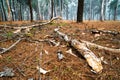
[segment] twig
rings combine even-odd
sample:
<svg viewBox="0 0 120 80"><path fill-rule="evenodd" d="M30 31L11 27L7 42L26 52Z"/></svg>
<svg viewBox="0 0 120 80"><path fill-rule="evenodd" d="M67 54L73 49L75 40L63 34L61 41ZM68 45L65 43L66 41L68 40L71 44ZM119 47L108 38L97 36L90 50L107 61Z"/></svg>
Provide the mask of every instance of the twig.
<svg viewBox="0 0 120 80"><path fill-rule="evenodd" d="M4 49L4 50L0 52L0 54L2 54L8 51L18 44L22 39L20 37L16 42L9 47Z"/></svg>
<svg viewBox="0 0 120 80"><path fill-rule="evenodd" d="M20 68L15 65L15 64L11 62L16 68L19 72L21 75L25 77L26 75L22 72Z"/></svg>

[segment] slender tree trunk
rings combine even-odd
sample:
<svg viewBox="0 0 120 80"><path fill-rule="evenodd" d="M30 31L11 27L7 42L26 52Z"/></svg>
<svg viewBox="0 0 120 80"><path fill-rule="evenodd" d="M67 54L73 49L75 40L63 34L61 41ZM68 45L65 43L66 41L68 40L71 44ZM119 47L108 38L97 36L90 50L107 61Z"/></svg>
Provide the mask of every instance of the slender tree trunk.
<svg viewBox="0 0 120 80"><path fill-rule="evenodd" d="M117 8L118 0L117 0L116 5L114 9L114 20L116 20L117 12Z"/></svg>
<svg viewBox="0 0 120 80"><path fill-rule="evenodd" d="M77 17L77 22L83 22L83 12L84 4L84 0L78 0L78 4Z"/></svg>
<svg viewBox="0 0 120 80"><path fill-rule="evenodd" d="M54 0L51 0L51 15L50 19L52 19L54 14L53 15L54 11L53 13L54 7Z"/></svg>
<svg viewBox="0 0 120 80"><path fill-rule="evenodd" d="M11 11L10 7L9 2L10 1L6 0L7 5L8 9L8 21L9 21L13 20L11 19L12 17L11 16L11 12L9 11Z"/></svg>
<svg viewBox="0 0 120 80"><path fill-rule="evenodd" d="M4 0L1 0L2 7L4 16L5 21L7 21L7 18L4 5Z"/></svg>
<svg viewBox="0 0 120 80"><path fill-rule="evenodd" d="M4 16L2 4L0 1L0 15L1 21L5 21Z"/></svg>
<svg viewBox="0 0 120 80"><path fill-rule="evenodd" d="M101 18L100 16L100 21L104 21L104 9L105 5L104 7L105 1L106 0L102 0L101 3L102 4L101 7L101 16L100 14Z"/></svg>
<svg viewBox="0 0 120 80"><path fill-rule="evenodd" d="M31 1L33 0L28 0L29 7L30 11L31 23L33 20L33 14Z"/></svg>
<svg viewBox="0 0 120 80"><path fill-rule="evenodd" d="M22 13L23 15L22 10L22 5L20 3L20 18L21 22L23 20L22 17Z"/></svg>
<svg viewBox="0 0 120 80"><path fill-rule="evenodd" d="M60 0L60 15L62 18L62 10L63 2L64 1Z"/></svg>
<svg viewBox="0 0 120 80"><path fill-rule="evenodd" d="M68 14L69 16L68 9L68 5L66 5L66 20L68 20Z"/></svg>
<svg viewBox="0 0 120 80"><path fill-rule="evenodd" d="M39 6L39 1L37 0L37 7L38 5L37 12L37 19L40 20L40 13L39 9L40 5Z"/></svg>
<svg viewBox="0 0 120 80"><path fill-rule="evenodd" d="M92 7L91 3L92 5L92 0L88 0L90 1L89 6L89 22L91 20L92 14Z"/></svg>

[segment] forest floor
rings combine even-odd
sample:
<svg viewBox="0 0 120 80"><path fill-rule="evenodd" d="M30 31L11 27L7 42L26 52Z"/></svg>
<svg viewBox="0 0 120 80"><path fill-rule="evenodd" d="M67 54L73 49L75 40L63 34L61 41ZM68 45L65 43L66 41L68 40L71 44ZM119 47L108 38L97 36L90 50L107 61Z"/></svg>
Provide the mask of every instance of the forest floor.
<svg viewBox="0 0 120 80"><path fill-rule="evenodd" d="M12 77L0 77L0 80L38 80L40 76L41 80L120 80L120 53L116 53L108 51L102 50L100 50L96 48L90 48L99 58L103 58L105 63L102 62L103 67L103 71L101 73L97 74L93 72L91 68L88 64L86 60L80 55L76 57L72 55L67 52L70 48L74 54L78 52L74 49L67 43L63 40L60 39L56 37L56 35L54 31L55 28L60 27L60 31L68 35L73 39L82 40L80 39L84 40L104 46L115 49L119 49L120 47L120 34L115 35L103 33L93 33L90 31L96 29L100 30L104 30L118 32L120 31L120 22L118 21L112 21L100 22L94 21L88 22L78 23L71 21L57 21L57 20L49 24L41 26L40 28L36 28L32 29L30 33L25 36L24 37L28 38L21 41L13 48L7 52L4 52L6 53L0 55L0 73L2 70L3 72L5 67L12 68L16 76ZM4 33L4 37L0 35L0 48L6 48L13 44L18 38L19 37L13 37L13 34L10 33L10 30L6 29L4 30L8 33ZM0 23L0 25L2 24L6 24L11 26L15 26L35 24L35 22L32 23L28 22L14 22L10 25L9 22L4 23ZM51 71L45 74L40 74L36 68L39 64L42 69L49 70ZM47 39L48 40L55 40L55 42L60 42L60 46L53 46L50 42L46 41L43 41ZM61 51L64 57L62 60L59 60L57 56L57 52L60 50ZM3 29L0 29L0 34L3 34ZM43 40L42 42L38 41L36 40ZM33 42L29 40L34 40Z"/></svg>

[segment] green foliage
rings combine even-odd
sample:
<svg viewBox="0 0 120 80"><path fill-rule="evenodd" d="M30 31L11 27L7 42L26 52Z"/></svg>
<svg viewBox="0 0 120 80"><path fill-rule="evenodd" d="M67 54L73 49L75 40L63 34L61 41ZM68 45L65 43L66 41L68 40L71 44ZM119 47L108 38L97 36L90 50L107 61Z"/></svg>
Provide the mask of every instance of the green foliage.
<svg viewBox="0 0 120 80"><path fill-rule="evenodd" d="M8 32L3 36L6 37L8 39L14 38L13 37L13 33L12 32Z"/></svg>

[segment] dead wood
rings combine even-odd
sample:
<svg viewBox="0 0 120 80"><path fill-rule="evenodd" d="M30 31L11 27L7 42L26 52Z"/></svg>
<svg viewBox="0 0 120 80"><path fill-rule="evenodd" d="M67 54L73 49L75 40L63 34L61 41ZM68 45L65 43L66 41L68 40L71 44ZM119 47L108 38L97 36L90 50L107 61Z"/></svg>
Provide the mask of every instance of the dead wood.
<svg viewBox="0 0 120 80"><path fill-rule="evenodd" d="M120 32L116 31L104 30L92 29L88 30L93 34L100 34L101 33L106 34L110 34L115 36L116 35L120 34Z"/></svg>
<svg viewBox="0 0 120 80"><path fill-rule="evenodd" d="M87 47L85 43L77 41L76 39L72 39L65 34L57 30L60 30L58 28L54 30L58 35L62 37L65 41L71 44L74 48L78 50L81 55L86 59L88 63L92 68L94 70L97 72L101 72L103 68L101 62L99 58L97 58L97 56L89 49Z"/></svg>
<svg viewBox="0 0 120 80"><path fill-rule="evenodd" d="M3 48L3 49L0 53L1 54L2 54L8 51L17 45L22 39L21 38L19 39L13 44L9 47L7 48Z"/></svg>
<svg viewBox="0 0 120 80"><path fill-rule="evenodd" d="M93 43L86 41L82 40L80 41L86 44L86 45L90 47L94 47L98 49L102 49L105 50L116 53L120 53L120 49L114 49L102 46L98 45L94 43Z"/></svg>
<svg viewBox="0 0 120 80"><path fill-rule="evenodd" d="M54 20L61 19L63 18L59 17L53 17L50 21L43 23L30 25L28 26L16 27L9 26L5 24L6 25L0 25L0 28L3 28L1 27L6 28L11 28L16 30L14 31L12 32L14 33L16 33L14 34L19 33L22 31L26 31L24 32L27 33L34 27L39 27L50 23L54 21Z"/></svg>

